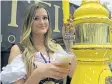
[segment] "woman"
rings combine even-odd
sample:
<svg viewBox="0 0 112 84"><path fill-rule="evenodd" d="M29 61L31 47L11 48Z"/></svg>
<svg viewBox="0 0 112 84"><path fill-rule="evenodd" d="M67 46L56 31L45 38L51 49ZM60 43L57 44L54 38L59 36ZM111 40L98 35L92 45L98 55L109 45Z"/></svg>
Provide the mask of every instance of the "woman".
<svg viewBox="0 0 112 84"><path fill-rule="evenodd" d="M61 46L53 41L51 37L50 20L48 12L42 4L38 3L39 4L35 4L31 5L27 14L23 25L21 38L19 44L15 45L11 48L11 50L9 58L9 63L4 69L1 74L2 80L2 81L6 83L21 84L49 84L55 84L56 80L59 80L65 78L68 74L70 70L70 66L69 63L67 64L69 67L67 68L63 68L58 66L61 64L54 62L52 62L53 57L53 53L57 50L63 50ZM69 75L72 76L72 69L70 74ZM45 82L47 81L52 81L50 82ZM5 82L4 80L5 78Z"/></svg>

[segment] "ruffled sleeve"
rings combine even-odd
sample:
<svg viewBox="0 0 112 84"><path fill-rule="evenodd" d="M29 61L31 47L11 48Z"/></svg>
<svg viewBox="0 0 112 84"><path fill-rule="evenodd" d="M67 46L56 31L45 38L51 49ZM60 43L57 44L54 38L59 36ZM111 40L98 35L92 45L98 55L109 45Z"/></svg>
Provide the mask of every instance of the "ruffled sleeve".
<svg viewBox="0 0 112 84"><path fill-rule="evenodd" d="M1 69L4 70L0 73L1 75L1 79L0 79L3 84L10 84L20 79L24 78L25 80L26 76L26 74L25 63L24 65L22 54L20 54L20 55L15 57L12 61L11 63Z"/></svg>

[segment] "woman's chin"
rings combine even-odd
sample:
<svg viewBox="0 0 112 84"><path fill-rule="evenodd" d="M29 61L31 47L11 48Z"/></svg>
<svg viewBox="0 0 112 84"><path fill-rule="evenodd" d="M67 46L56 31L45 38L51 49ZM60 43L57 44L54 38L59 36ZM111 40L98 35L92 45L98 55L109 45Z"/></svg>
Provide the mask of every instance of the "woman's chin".
<svg viewBox="0 0 112 84"><path fill-rule="evenodd" d="M44 30L41 30L36 32L35 30L35 34L39 35L40 33L40 35L43 34L43 35L48 31Z"/></svg>
<svg viewBox="0 0 112 84"><path fill-rule="evenodd" d="M45 34L47 32L45 31L40 31L40 34Z"/></svg>

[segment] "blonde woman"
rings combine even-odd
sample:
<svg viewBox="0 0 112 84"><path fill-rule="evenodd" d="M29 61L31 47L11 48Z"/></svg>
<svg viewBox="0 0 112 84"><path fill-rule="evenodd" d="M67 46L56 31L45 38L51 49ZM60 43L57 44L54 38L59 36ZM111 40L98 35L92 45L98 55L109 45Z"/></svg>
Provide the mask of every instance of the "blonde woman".
<svg viewBox="0 0 112 84"><path fill-rule="evenodd" d="M56 84L60 84L58 80L65 78L68 74L69 73L70 73L69 76L73 76L72 75L69 71L70 71L70 67L71 65L68 64L69 67L68 68L64 68L57 66L61 64L59 64L54 62L51 62L53 57L53 53L58 49L59 50L63 50L61 46L53 41L51 37L50 20L50 18L48 12L42 4L38 3L39 4L33 4L31 5L27 14L24 22L23 25L21 38L19 44L15 45L11 48L11 50L9 58L9 63L3 70L1 74L1 76L3 84L11 84L9 83L18 84ZM72 72L73 70L73 69L71 70Z"/></svg>

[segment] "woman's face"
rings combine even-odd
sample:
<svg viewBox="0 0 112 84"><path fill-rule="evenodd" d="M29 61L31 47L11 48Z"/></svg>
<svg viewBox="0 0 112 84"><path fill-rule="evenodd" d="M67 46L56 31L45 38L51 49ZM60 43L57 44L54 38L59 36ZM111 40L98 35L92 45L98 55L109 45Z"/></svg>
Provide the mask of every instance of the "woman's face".
<svg viewBox="0 0 112 84"><path fill-rule="evenodd" d="M37 9L36 10L36 11L34 19L32 26L32 34L40 34L44 35L48 30L49 26L49 23L47 11L43 8L39 8Z"/></svg>

